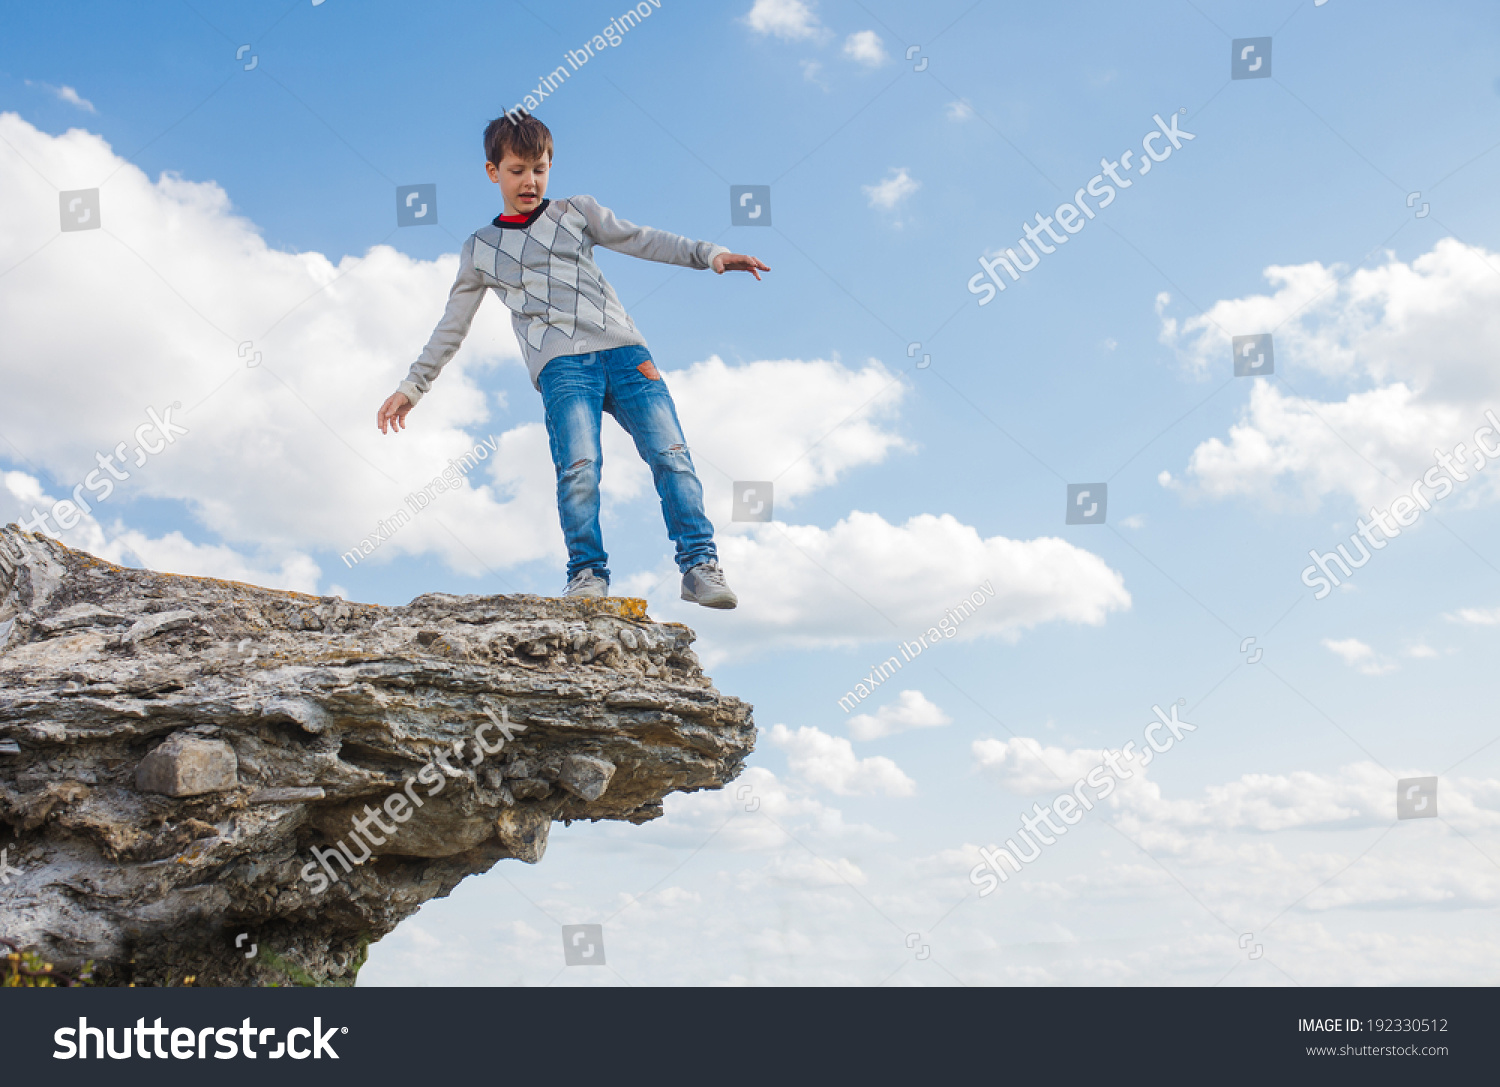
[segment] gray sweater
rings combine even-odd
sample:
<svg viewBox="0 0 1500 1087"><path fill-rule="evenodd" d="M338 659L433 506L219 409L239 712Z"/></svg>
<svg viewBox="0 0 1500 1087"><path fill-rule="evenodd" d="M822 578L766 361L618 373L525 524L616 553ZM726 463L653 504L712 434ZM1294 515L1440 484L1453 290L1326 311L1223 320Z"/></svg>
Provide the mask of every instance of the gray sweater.
<svg viewBox="0 0 1500 1087"><path fill-rule="evenodd" d="M641 258L706 270L724 247L620 220L590 196L573 196L556 201L546 200L522 223L496 221L472 234L462 246L459 271L442 318L399 389L415 406L463 341L487 289L494 290L512 312L513 326L534 385L539 388L538 374L551 358L646 343L592 257L595 244Z"/></svg>

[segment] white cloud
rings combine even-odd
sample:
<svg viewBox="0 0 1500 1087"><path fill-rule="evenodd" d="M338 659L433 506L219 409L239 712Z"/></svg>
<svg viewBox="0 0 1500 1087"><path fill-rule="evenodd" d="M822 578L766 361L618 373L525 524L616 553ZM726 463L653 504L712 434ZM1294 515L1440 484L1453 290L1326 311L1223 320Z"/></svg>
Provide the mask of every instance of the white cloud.
<svg viewBox="0 0 1500 1087"><path fill-rule="evenodd" d="M1140 843L1194 853L1202 860L1223 859L1223 848L1238 850L1245 846L1219 847L1207 838L1188 839L1181 832L1201 830L1275 832L1300 828L1387 827L1396 817L1396 779L1431 775L1431 770L1390 771L1370 761L1347 765L1334 772L1247 773L1235 781L1205 787L1200 798L1168 799L1143 764L1144 743L1137 732L1131 759L1118 752L1115 759L1131 774L1114 776L1118 787L1104 800L1123 829L1150 835ZM973 741L971 751L981 771L1009 794L1029 798L1067 793L1105 760L1103 749L1050 747L1029 736L1009 740L985 739ZM1445 820L1465 831L1500 827L1500 780L1442 777L1439 786L1439 806ZM1087 785L1086 792L1097 797L1097 789Z"/></svg>
<svg viewBox="0 0 1500 1087"><path fill-rule="evenodd" d="M248 559L228 546L195 544L175 530L158 539L124 527L117 521L108 531L93 514L80 511L80 523L59 535L64 543L118 565L136 565L161 572L213 577L317 595L320 570L313 557L297 551L283 552L263 562ZM31 518L33 509L49 510L58 497L46 492L38 480L21 472L0 472L0 524ZM95 506L97 512L106 512L105 507Z"/></svg>
<svg viewBox="0 0 1500 1087"><path fill-rule="evenodd" d="M1344 269L1315 263L1266 268L1273 293L1219 301L1203 314L1181 321L1166 315L1167 297L1158 297L1162 341L1175 348L1190 370L1222 381L1231 371L1230 336L1274 331L1275 371L1350 389L1344 399L1322 401L1286 393L1275 381L1254 380L1247 409L1226 437L1206 440L1192 453L1184 480L1166 485L1214 498L1240 495L1274 506L1288 502L1311 508L1328 495L1344 495L1362 507L1386 504L1434 465L1434 449L1472 442L1475 430L1486 425L1485 406L1500 404L1500 372L1492 363L1492 347L1500 332L1500 256L1448 237L1408 264L1388 253L1384 265L1356 270L1340 281ZM1466 483L1452 504L1492 500L1499 491L1492 471Z"/></svg>
<svg viewBox="0 0 1500 1087"><path fill-rule="evenodd" d="M1018 737L1010 740L982 739L972 742L971 751L981 770L1002 788L1011 793L1028 797L1068 791L1102 762L1106 753L1103 749L1067 749L1043 745L1039 740L1028 737ZM1120 764L1130 769L1130 761L1122 759ZM1134 779L1120 777L1121 786Z"/></svg>
<svg viewBox="0 0 1500 1087"><path fill-rule="evenodd" d="M873 714L859 714L849 719L849 731L854 740L867 741L914 729L940 727L951 723L951 718L940 708L929 700L919 690L902 690L895 702L882 706Z"/></svg>
<svg viewBox="0 0 1500 1087"><path fill-rule="evenodd" d="M43 82L36 82L26 79L26 85L38 87L48 92L61 101L74 106L88 113L97 113L96 109L92 102L81 97L74 87L68 85L56 86Z"/></svg>
<svg viewBox="0 0 1500 1087"><path fill-rule="evenodd" d="M805 783L784 780L765 767L751 764L731 786L718 790L671 794L665 801L665 818L652 822L653 832L675 847L696 848L711 833L718 845L733 852L747 854L773 853L793 843L788 834L803 842L816 841L820 849L834 851L855 842L863 846L890 841L890 835L871 826L845 822L842 812L811 796ZM626 844L634 838L634 827L614 826L605 831L612 838Z"/></svg>
<svg viewBox="0 0 1500 1087"><path fill-rule="evenodd" d="M1396 669L1395 664L1382 660L1371 646L1353 637L1340 640L1324 638L1321 643L1348 665L1367 675L1378 675L1385 674Z"/></svg>
<svg viewBox="0 0 1500 1087"><path fill-rule="evenodd" d="M1494 608L1461 608L1456 613L1445 616L1450 621L1468 625L1489 626L1500 624L1500 607Z"/></svg>
<svg viewBox="0 0 1500 1087"><path fill-rule="evenodd" d="M882 463L892 451L911 451L915 447L890 429L910 386L872 358L858 371L829 360L764 360L731 367L715 355L682 371L666 373L697 467L711 496L720 496L724 523L730 521L731 480L774 480L776 502L786 502L831 485L853 467ZM642 493L651 491L648 468L632 453L614 459L627 465ZM710 515L717 523L721 520L711 498ZM629 449L628 440L620 436L621 449Z"/></svg>
<svg viewBox="0 0 1500 1087"><path fill-rule="evenodd" d="M850 60L872 67L877 67L889 60L881 39L873 30L864 30L852 34L847 38L843 47L843 55Z"/></svg>
<svg viewBox="0 0 1500 1087"><path fill-rule="evenodd" d="M947 103L945 108L947 117L950 121L960 122L972 118L975 114L972 106L967 99L959 99Z"/></svg>
<svg viewBox="0 0 1500 1087"><path fill-rule="evenodd" d="M742 20L755 32L788 40L816 39L824 35L825 31L810 6L802 0L755 0L753 7Z"/></svg>
<svg viewBox="0 0 1500 1087"><path fill-rule="evenodd" d="M1022 631L1044 622L1063 621L1100 625L1111 611L1128 609L1131 599L1121 576L1096 555L1054 536L1021 541L998 536L987 538L950 515L921 514L896 526L875 513L854 511L830 528L780 523L742 525L743 532L723 536L718 542L722 564L741 601L731 623L722 624L699 608L689 613L682 605L665 601L661 612L690 617L705 646L721 654L731 647L852 645L873 640L891 643L913 639L946 621L946 614L968 597L973 614L929 640L998 636L1014 641ZM668 567L621 585L644 588L675 573Z"/></svg>
<svg viewBox="0 0 1500 1087"><path fill-rule="evenodd" d="M862 186L870 207L887 211L893 211L905 200L921 188L921 182L911 178L905 168L893 168L885 179L874 184Z"/></svg>
<svg viewBox="0 0 1500 1087"><path fill-rule="evenodd" d="M1207 786L1201 799L1165 800L1158 785L1126 796L1126 810L1121 826L1144 827L1149 824L1180 829L1209 828L1225 831L1243 829L1264 832L1321 827L1386 827L1396 818L1396 780L1405 777L1431 776L1432 770L1413 769L1390 771L1369 761L1345 766L1334 772L1251 773L1227 784ZM1440 777L1438 793L1439 812L1448 824L1466 832L1500 827L1500 780Z"/></svg>
<svg viewBox="0 0 1500 1087"><path fill-rule="evenodd" d="M876 795L909 796L916 792L916 785L891 759L881 756L858 759L848 739L833 736L812 727L803 727L794 732L778 723L772 728L769 738L771 743L786 750L792 775L808 783L823 787L840 796Z"/></svg>
<svg viewBox="0 0 1500 1087"><path fill-rule="evenodd" d="M1417 644L1409 647L1405 650L1406 655L1414 659L1434 659L1440 656L1440 653L1434 648L1424 644Z"/></svg>
<svg viewBox="0 0 1500 1087"><path fill-rule="evenodd" d="M855 863L841 856L830 861L803 853L784 853L775 857L761 875L769 882L800 887L837 887L842 885L861 886L868 883L868 876Z"/></svg>
<svg viewBox="0 0 1500 1087"><path fill-rule="evenodd" d="M951 972L971 984L1087 984L1103 977L1135 984L1212 984L1236 967L1227 984L1286 983L1277 966L1302 984L1482 984L1500 949L1491 935L1452 928L1459 909L1483 918L1500 900L1500 874L1483 854L1495 855L1500 781L1442 780L1438 796L1443 818L1394 822L1393 776L1370 763L1325 774L1263 774L1192 792L1185 803L1138 790L1106 813L1097 810L992 897L978 901L966 875L1012 813L992 803L956 816L943 843L885 835L842 824L825 808L756 766L724 790L668 797L666 818L637 827L582 823L553 829L552 849L540 869L514 865L474 878L372 948L369 984L485 980L543 984L557 975L557 928L532 911L535 927L495 922L495 901L531 901L564 922L609 916L606 935L623 978L634 984L952 984ZM913 961L906 924L943 966ZM1117 919L1144 909L1161 924L1123 931ZM1266 957L1251 963L1236 938L1249 930ZM442 951L418 946L411 928L442 936ZM904 820L911 812L889 804L877 808ZM683 956L682 946L712 948L713 954ZM649 895L621 891L650 885L670 877ZM1098 826L1102 814L1130 840Z"/></svg>

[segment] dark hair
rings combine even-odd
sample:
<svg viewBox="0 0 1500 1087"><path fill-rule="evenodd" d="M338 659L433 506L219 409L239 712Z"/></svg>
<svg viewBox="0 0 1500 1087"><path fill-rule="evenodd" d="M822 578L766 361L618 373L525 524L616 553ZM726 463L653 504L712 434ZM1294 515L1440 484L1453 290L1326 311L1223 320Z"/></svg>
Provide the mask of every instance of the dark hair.
<svg viewBox="0 0 1500 1087"><path fill-rule="evenodd" d="M545 156L550 160L553 155L553 140L551 132L544 123L522 110L515 109L489 122L484 133L484 144L487 160L498 166L509 150L522 159L533 161Z"/></svg>

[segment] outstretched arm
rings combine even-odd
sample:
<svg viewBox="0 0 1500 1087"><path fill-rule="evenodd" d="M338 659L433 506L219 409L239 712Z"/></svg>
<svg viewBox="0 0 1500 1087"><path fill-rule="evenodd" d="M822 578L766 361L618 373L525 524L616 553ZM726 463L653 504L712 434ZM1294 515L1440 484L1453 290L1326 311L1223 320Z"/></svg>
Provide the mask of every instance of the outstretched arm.
<svg viewBox="0 0 1500 1087"><path fill-rule="evenodd" d="M463 342L487 288L473 264L474 237L470 236L460 250L460 269L451 290L444 313L421 354L396 392L385 401L377 414L377 427L386 434L388 424L394 432L404 428L406 415L430 389L432 383Z"/></svg>
<svg viewBox="0 0 1500 1087"><path fill-rule="evenodd" d="M617 217L590 196L575 196L567 198L567 203L584 217L586 233L595 244L643 259L701 269L709 269L718 255L729 253L728 248L705 241L697 241L659 229L635 224Z"/></svg>

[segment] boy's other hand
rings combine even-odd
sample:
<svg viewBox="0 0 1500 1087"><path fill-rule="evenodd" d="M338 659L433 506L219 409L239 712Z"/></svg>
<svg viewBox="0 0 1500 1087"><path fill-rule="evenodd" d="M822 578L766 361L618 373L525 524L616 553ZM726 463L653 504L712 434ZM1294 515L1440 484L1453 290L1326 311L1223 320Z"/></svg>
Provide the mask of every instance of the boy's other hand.
<svg viewBox="0 0 1500 1087"><path fill-rule="evenodd" d="M725 253L715 256L713 263L713 270L718 274L722 274L726 271L735 270L749 271L759 282L761 278L758 271L770 271L769 267L757 258L746 255L730 253Z"/></svg>
<svg viewBox="0 0 1500 1087"><path fill-rule="evenodd" d="M391 395L380 408L377 419L377 424L382 434L387 433L387 427L391 427L391 433L405 428L405 419L413 406L404 394L398 392Z"/></svg>

